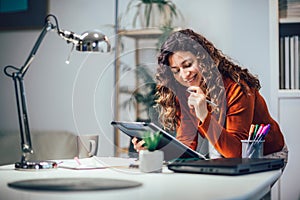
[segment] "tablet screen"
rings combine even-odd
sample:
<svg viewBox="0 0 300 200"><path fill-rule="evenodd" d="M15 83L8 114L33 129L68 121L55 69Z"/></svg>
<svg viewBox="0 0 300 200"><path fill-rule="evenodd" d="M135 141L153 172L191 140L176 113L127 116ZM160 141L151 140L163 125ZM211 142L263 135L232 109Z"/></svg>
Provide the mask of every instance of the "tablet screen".
<svg viewBox="0 0 300 200"><path fill-rule="evenodd" d="M170 134L164 130L153 123L141 122L132 122L116 121L112 121L111 124L121 130L121 131L129 136L134 137L138 137L136 138L141 139L145 137L144 135L146 131L157 132L159 131L162 135L162 137L158 145L157 149L162 150L164 153L164 157L166 161L175 160L173 159L182 158L198 158L205 159L205 157L182 143Z"/></svg>

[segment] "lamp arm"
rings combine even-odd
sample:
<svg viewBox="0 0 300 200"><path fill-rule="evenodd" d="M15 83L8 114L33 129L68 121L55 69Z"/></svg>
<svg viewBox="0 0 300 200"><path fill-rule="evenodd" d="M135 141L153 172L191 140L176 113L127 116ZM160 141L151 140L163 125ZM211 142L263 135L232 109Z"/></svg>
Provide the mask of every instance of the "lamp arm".
<svg viewBox="0 0 300 200"><path fill-rule="evenodd" d="M55 27L51 22L47 20L32 50L24 64L20 69L13 66L6 66L4 69L5 74L13 79L14 82L15 92L17 107L19 126L21 138L21 146L22 154L21 163L25 163L28 159L28 155L33 153L30 133L28 116L27 109L26 96L23 78L33 60L38 49L48 31L54 29ZM14 70L14 72L10 73L7 71L10 69Z"/></svg>
<svg viewBox="0 0 300 200"><path fill-rule="evenodd" d="M23 66L21 67L19 71L22 74L23 78L34 58L36 53L40 46L44 38L48 31L53 30L55 27L51 22L47 20L42 30L42 31L39 36L32 50Z"/></svg>

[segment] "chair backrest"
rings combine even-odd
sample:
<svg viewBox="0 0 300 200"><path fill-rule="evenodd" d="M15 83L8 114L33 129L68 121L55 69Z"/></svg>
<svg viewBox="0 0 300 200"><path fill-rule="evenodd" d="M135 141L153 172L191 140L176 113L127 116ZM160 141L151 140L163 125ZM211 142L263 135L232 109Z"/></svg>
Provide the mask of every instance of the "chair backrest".
<svg viewBox="0 0 300 200"><path fill-rule="evenodd" d="M77 135L71 132L65 131L31 131L31 137L34 154L29 158L32 160L42 160L59 159L63 159L74 158L78 154L77 139ZM12 164L21 160L21 142L19 131L0 131L0 165L8 164Z"/></svg>

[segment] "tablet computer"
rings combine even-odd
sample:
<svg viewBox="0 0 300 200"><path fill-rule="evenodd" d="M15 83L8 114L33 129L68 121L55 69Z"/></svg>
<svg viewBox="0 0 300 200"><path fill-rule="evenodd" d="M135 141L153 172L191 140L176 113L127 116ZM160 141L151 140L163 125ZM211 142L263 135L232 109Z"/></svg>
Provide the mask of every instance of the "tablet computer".
<svg viewBox="0 0 300 200"><path fill-rule="evenodd" d="M194 158L206 160L205 156L194 150L185 145L170 134L155 124L151 122L134 122L116 121L112 121L111 124L112 125L120 130L124 133L131 137L135 137L139 139L143 139L145 136L146 131L150 131L154 133L159 132L163 135L158 145L157 149L162 150L164 153L164 159L165 161L169 161L180 158Z"/></svg>

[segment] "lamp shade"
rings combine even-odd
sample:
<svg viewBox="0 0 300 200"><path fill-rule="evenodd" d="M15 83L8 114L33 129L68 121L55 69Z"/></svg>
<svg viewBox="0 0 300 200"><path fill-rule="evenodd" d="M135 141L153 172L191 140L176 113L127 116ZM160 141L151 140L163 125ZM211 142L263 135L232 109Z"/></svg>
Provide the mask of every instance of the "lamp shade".
<svg viewBox="0 0 300 200"><path fill-rule="evenodd" d="M88 31L83 33L80 37L80 41L78 42L76 46L76 50L83 52L104 52L102 53L109 52L111 48L111 47L110 43L108 39L104 34L97 30L91 30L93 31Z"/></svg>

